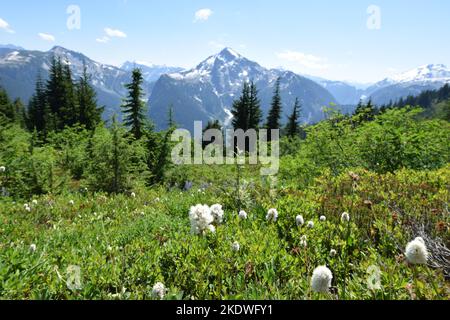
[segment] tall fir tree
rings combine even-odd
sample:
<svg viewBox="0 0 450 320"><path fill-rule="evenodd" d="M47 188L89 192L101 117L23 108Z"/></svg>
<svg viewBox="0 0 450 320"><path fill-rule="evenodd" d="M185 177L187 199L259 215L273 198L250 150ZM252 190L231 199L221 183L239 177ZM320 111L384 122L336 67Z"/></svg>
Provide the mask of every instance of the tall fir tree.
<svg viewBox="0 0 450 320"><path fill-rule="evenodd" d="M45 140L47 133L50 129L50 125L51 111L50 106L47 100L47 94L45 85L40 74L38 74L35 86L35 92L30 100L28 108L27 121L27 125L30 131L37 131L39 136Z"/></svg>
<svg viewBox="0 0 450 320"><path fill-rule="evenodd" d="M301 108L298 97L296 98L293 111L291 115L288 118L288 122L286 128L286 135L291 138L297 137L299 135L300 131L299 121L301 113Z"/></svg>
<svg viewBox="0 0 450 320"><path fill-rule="evenodd" d="M65 126L73 126L79 122L79 116L78 107L76 99L74 84L72 77L72 73L70 68L70 64L67 59L63 64L62 78L61 80L63 84L63 103L60 110L61 110L60 116L61 120L61 128L59 129L64 129Z"/></svg>
<svg viewBox="0 0 450 320"><path fill-rule="evenodd" d="M281 79L279 77L276 82L275 87L274 94L272 99L271 108L268 115L267 119L266 128L269 129L268 135L268 139L270 142L271 138L271 134L270 130L279 129L281 128L280 119L281 121L282 109L282 104L280 90L280 83Z"/></svg>
<svg viewBox="0 0 450 320"><path fill-rule="evenodd" d="M233 104L231 112L233 116L232 125L235 130L240 129L246 131L248 130L249 118L248 106L249 106L251 91L250 85L245 81L242 91L241 95L239 99L233 102Z"/></svg>
<svg viewBox="0 0 450 320"><path fill-rule="evenodd" d="M177 127L177 125L174 118L174 109L173 104L170 104L168 110L168 124L167 124L169 129L173 129Z"/></svg>
<svg viewBox="0 0 450 320"><path fill-rule="evenodd" d="M262 119L262 112L260 106L260 101L258 97L258 91L256 86L254 82L252 81L250 85L249 105L248 108L248 129L258 129L261 123Z"/></svg>
<svg viewBox="0 0 450 320"><path fill-rule="evenodd" d="M84 62L83 69L83 73L76 85L76 93L78 109L78 120L79 124L83 125L89 130L93 130L101 121L101 116L103 112L104 108L97 106L96 95L95 91L90 84L90 77L87 72L87 68Z"/></svg>
<svg viewBox="0 0 450 320"><path fill-rule="evenodd" d="M132 71L132 82L124 86L128 89L128 95L123 104L122 107L124 115L125 115L124 120L125 125L129 127L131 132L137 140L142 137L145 123L145 104L142 100L143 95L142 84L144 80L140 69L137 68Z"/></svg>

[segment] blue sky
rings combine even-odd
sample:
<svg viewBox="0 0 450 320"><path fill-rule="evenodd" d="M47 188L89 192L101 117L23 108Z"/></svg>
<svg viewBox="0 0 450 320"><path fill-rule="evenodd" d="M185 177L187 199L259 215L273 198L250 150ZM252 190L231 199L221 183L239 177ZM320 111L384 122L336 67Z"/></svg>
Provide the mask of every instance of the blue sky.
<svg viewBox="0 0 450 320"><path fill-rule="evenodd" d="M394 73L430 63L443 63L450 67L450 18L450 1L446 0L344 0L340 1L330 0L303 1L299 0L220 0L57 0L0 0L0 44L12 43L30 49L47 50L56 44L81 52L98 61L118 65L127 60L146 61L151 63L187 67L193 67L208 56L217 52L224 46L228 46L266 67L282 67L301 73L315 75L331 79L371 82L380 80ZM80 7L80 29L68 30L67 25L67 8L70 4Z"/></svg>

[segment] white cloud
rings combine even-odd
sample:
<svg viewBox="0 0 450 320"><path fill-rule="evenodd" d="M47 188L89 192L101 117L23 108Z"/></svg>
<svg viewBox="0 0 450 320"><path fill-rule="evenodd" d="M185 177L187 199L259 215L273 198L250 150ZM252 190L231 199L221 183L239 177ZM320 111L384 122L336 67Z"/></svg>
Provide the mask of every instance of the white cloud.
<svg viewBox="0 0 450 320"><path fill-rule="evenodd" d="M206 8L205 9L201 9L199 10L195 13L195 17L194 22L203 21L205 21L209 19L209 18L213 13L214 12L210 9Z"/></svg>
<svg viewBox="0 0 450 320"><path fill-rule="evenodd" d="M106 36L101 37L103 38L97 38L96 41L100 43L105 43L109 42L110 38Z"/></svg>
<svg viewBox="0 0 450 320"><path fill-rule="evenodd" d="M309 54L293 51L287 50L277 54L277 58L281 59L299 64L304 67L311 69L328 69L330 66L326 63L326 59Z"/></svg>
<svg viewBox="0 0 450 320"><path fill-rule="evenodd" d="M12 27L10 27L8 22L7 22L1 18L0 19L0 29L1 29L9 33L15 33L15 31L10 28Z"/></svg>
<svg viewBox="0 0 450 320"><path fill-rule="evenodd" d="M49 34L42 33L38 33L38 35L41 39L45 41L54 42L56 40L54 36Z"/></svg>
<svg viewBox="0 0 450 320"><path fill-rule="evenodd" d="M105 28L104 30L107 35L108 36L112 38L112 37L125 38L127 37L126 33L120 30L109 28Z"/></svg>

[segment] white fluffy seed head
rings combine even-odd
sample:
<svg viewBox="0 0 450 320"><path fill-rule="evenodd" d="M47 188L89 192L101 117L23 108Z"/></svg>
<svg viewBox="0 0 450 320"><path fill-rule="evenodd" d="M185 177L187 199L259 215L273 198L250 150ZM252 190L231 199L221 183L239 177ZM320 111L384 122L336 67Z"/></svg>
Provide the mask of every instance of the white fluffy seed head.
<svg viewBox="0 0 450 320"><path fill-rule="evenodd" d="M155 284L152 289L152 296L161 300L163 299L166 293L166 289L163 283L159 282Z"/></svg>
<svg viewBox="0 0 450 320"><path fill-rule="evenodd" d="M0 166L0 173L4 173L6 171L6 167L4 166Z"/></svg>
<svg viewBox="0 0 450 320"><path fill-rule="evenodd" d="M31 244L29 248L31 252L35 252L37 247L36 248L36 244Z"/></svg>
<svg viewBox="0 0 450 320"><path fill-rule="evenodd" d="M406 257L409 263L414 264L425 264L427 263L429 254L427 248L423 239L421 238L416 238L416 239L408 243L406 247L405 254Z"/></svg>
<svg viewBox="0 0 450 320"><path fill-rule="evenodd" d="M211 233L215 233L216 231L216 229L214 225L208 225L207 230Z"/></svg>
<svg viewBox="0 0 450 320"><path fill-rule="evenodd" d="M214 219L214 222L218 224L222 223L223 221L224 212L222 208L222 205L218 204L214 204L210 209L211 209L211 213Z"/></svg>
<svg viewBox="0 0 450 320"><path fill-rule="evenodd" d="M296 218L296 222L297 226L302 226L304 223L304 219L302 215L297 215Z"/></svg>
<svg viewBox="0 0 450 320"><path fill-rule="evenodd" d="M345 212L343 213L342 213L341 217L341 221L344 222L348 222L350 221L350 217L349 213Z"/></svg>
<svg viewBox="0 0 450 320"><path fill-rule="evenodd" d="M329 291L333 277L331 270L329 269L325 266L318 266L313 272L313 274L311 280L311 286L314 292L325 293L329 292Z"/></svg>
<svg viewBox="0 0 450 320"><path fill-rule="evenodd" d="M204 234L207 230L214 232L210 225L214 221L214 217L212 216L210 208L206 205L199 204L190 208L189 217L191 224L191 232L195 234Z"/></svg>
<svg viewBox="0 0 450 320"><path fill-rule="evenodd" d="M239 213L239 218L242 220L246 220L247 218L247 213L245 211L241 210Z"/></svg>
<svg viewBox="0 0 450 320"><path fill-rule="evenodd" d="M309 221L307 225L309 229L310 227L310 229L314 228L314 222L313 221Z"/></svg>
<svg viewBox="0 0 450 320"><path fill-rule="evenodd" d="M330 255L331 257L335 257L337 253L338 252L334 249L331 249L330 251Z"/></svg>
<svg viewBox="0 0 450 320"><path fill-rule="evenodd" d="M232 246L232 250L236 252L238 252L240 250L240 246L239 241L238 243L237 241L233 243Z"/></svg>
<svg viewBox="0 0 450 320"><path fill-rule="evenodd" d="M326 220L326 216L322 215L321 217L320 215L320 221L325 222Z"/></svg>
<svg viewBox="0 0 450 320"><path fill-rule="evenodd" d="M266 219L267 221L271 221L276 222L278 218L278 211L276 209L272 208L270 210L269 208L267 215L266 214Z"/></svg>

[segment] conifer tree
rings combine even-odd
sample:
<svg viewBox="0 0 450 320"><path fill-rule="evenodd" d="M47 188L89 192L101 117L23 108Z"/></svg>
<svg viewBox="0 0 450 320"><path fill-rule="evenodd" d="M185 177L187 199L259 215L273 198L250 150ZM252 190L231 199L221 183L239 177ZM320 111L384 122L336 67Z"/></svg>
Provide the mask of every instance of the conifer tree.
<svg viewBox="0 0 450 320"><path fill-rule="evenodd" d="M301 107L298 98L296 98L293 111L291 115L288 118L288 123L286 127L286 135L289 137L293 138L298 136L299 134L300 129L299 124L299 120L301 111Z"/></svg>
<svg viewBox="0 0 450 320"><path fill-rule="evenodd" d="M78 109L78 122L83 125L89 130L93 130L101 121L101 117L104 107L98 108L96 98L96 93L90 84L90 77L87 72L87 68L84 63L83 69L83 73L76 85L76 93Z"/></svg>
<svg viewBox="0 0 450 320"><path fill-rule="evenodd" d="M280 78L278 78L276 82L275 87L274 94L272 99L271 108L268 115L267 120L266 128L269 129L268 136L268 142L269 140L270 142L271 138L270 130L279 129L280 129L281 125L280 123L282 111L282 104L280 90Z"/></svg>
<svg viewBox="0 0 450 320"><path fill-rule="evenodd" d="M174 109L172 103L169 107L168 112L168 128L176 128L177 126L177 125L174 119Z"/></svg>
<svg viewBox="0 0 450 320"><path fill-rule="evenodd" d="M126 126L130 127L130 131L136 139L140 139L143 134L144 125L145 121L145 116L144 112L145 106L144 102L142 101L143 95L143 91L141 87L143 82L143 78L141 70L136 68L132 73L132 82L124 86L128 89L128 95L124 102L122 106L123 111L124 115L125 113L124 122Z"/></svg>
<svg viewBox="0 0 450 320"><path fill-rule="evenodd" d="M233 102L233 104L231 112L233 116L232 124L235 130L240 129L247 131L249 122L249 115L248 108L250 100L250 93L251 89L249 84L245 81L242 91L242 93L239 99Z"/></svg>
<svg viewBox="0 0 450 320"><path fill-rule="evenodd" d="M43 134L41 135L45 138L47 130L49 129L50 107L47 101L46 89L40 74L38 74L35 87L35 92L31 99L30 99L27 118L28 128L31 131L35 130Z"/></svg>
<svg viewBox="0 0 450 320"><path fill-rule="evenodd" d="M249 98L248 115L248 128L251 129L258 129L262 120L262 112L260 106L260 101L258 98L258 91L256 86L253 81L252 81L250 85L250 94Z"/></svg>

